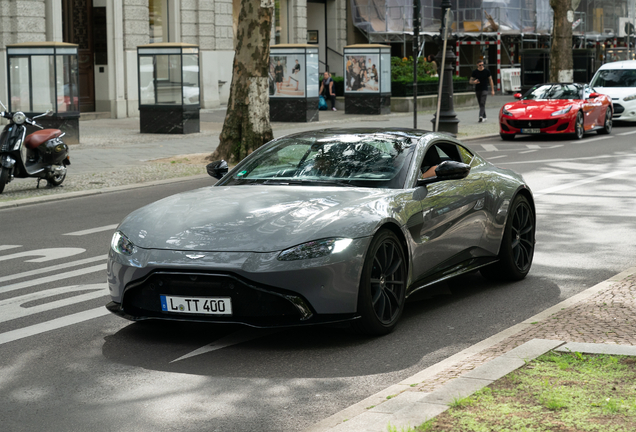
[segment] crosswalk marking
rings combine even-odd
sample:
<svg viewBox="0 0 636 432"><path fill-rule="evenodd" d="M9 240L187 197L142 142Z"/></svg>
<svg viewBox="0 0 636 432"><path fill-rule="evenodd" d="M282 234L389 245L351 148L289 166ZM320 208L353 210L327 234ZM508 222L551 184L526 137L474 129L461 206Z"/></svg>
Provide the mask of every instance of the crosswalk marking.
<svg viewBox="0 0 636 432"><path fill-rule="evenodd" d="M19 279L39 274L60 270L67 268L72 267L88 264L99 261L107 260L107 255L101 255L95 257L56 265L33 270L0 277L0 283L5 282L11 280Z"/></svg>
<svg viewBox="0 0 636 432"><path fill-rule="evenodd" d="M4 344L25 338L78 323L111 314L104 306L97 308L69 315L41 323L6 332L0 334L0 345Z"/></svg>
<svg viewBox="0 0 636 432"><path fill-rule="evenodd" d="M4 261L27 257L41 257L39 258L34 258L24 262L33 262L37 263L42 262L65 258L85 252L86 250L82 248L46 248L35 250L25 251L7 255L0 256L0 261Z"/></svg>
<svg viewBox="0 0 636 432"><path fill-rule="evenodd" d="M584 179L560 185L548 188L534 193L534 196L537 197L579 186L585 184L596 182L598 180L618 176L630 173L627 171L616 171L614 172L608 173Z"/></svg>
<svg viewBox="0 0 636 432"><path fill-rule="evenodd" d="M4 250L8 250L10 249L22 247L21 245L0 245L0 251Z"/></svg>
<svg viewBox="0 0 636 432"><path fill-rule="evenodd" d="M20 289L48 283L83 275L106 270L107 264L103 263L95 266L89 267L55 275L8 285L0 287L0 293L4 293Z"/></svg>
<svg viewBox="0 0 636 432"><path fill-rule="evenodd" d="M119 224L112 224L114 225L110 225L89 229L63 234L61 235L70 236L81 236L106 231L112 231L116 229L118 225Z"/></svg>
<svg viewBox="0 0 636 432"><path fill-rule="evenodd" d="M484 151L498 151L497 147L495 145L489 144L481 144L481 145L484 149Z"/></svg>

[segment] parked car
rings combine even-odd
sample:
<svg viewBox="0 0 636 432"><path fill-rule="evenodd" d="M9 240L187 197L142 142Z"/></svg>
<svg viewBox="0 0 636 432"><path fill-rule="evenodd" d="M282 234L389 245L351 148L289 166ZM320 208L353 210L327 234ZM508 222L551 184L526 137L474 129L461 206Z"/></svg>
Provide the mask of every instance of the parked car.
<svg viewBox="0 0 636 432"><path fill-rule="evenodd" d="M137 210L124 219L115 232L110 247L107 271L111 302L106 306L111 312L131 320L163 319L245 324L258 327L293 326L348 321L360 332L379 335L390 332L399 320L408 296L437 282L479 269L486 278L522 280L530 271L535 244L535 205L530 189L519 173L496 167L450 135L407 129L331 129L295 134L272 141L252 153L229 172L224 160L211 163L207 172L220 179L216 185L174 195ZM422 173L434 173L432 177L422 178Z"/></svg>
<svg viewBox="0 0 636 432"><path fill-rule="evenodd" d="M534 86L523 95L519 92L513 96L519 101L505 104L501 109L499 115L500 135L503 140L512 140L517 134L573 134L576 139L582 139L585 133L596 131L601 134L610 134L612 129L612 120L613 112L611 99L606 95L596 92L594 88L586 84L572 83L547 83Z"/></svg>
<svg viewBox="0 0 636 432"><path fill-rule="evenodd" d="M597 92L610 96L612 100L614 108L613 120L636 122L636 61L631 61L619 61L605 64L601 66L592 79L590 85L595 88Z"/></svg>

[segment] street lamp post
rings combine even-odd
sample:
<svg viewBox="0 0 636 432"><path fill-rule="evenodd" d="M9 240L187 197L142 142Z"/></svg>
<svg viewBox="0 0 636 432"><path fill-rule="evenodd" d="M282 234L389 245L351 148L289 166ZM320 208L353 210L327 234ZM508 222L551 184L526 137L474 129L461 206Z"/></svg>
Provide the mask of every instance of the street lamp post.
<svg viewBox="0 0 636 432"><path fill-rule="evenodd" d="M439 65L438 75L440 79L441 90L439 93L438 109L432 121L434 128L437 123L435 131L446 132L456 136L458 132L458 125L459 121L454 110L453 93L453 68L456 58L451 45L445 43L451 29L446 29L447 17L452 6L450 0L442 0L441 7L442 7L441 26L440 32L441 36L437 41L440 49L436 57L437 63Z"/></svg>

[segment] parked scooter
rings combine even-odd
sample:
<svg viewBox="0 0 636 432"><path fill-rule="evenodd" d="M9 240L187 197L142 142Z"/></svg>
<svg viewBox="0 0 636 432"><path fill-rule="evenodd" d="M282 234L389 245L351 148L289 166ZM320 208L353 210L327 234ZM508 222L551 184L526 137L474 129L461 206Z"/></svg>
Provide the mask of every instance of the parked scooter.
<svg viewBox="0 0 636 432"><path fill-rule="evenodd" d="M69 148L61 139L65 134L58 129L45 129L33 120L41 117L50 115L54 112L50 110L45 113L29 119L23 112L10 113L0 100L3 110L0 115L9 121L0 134L0 194L4 189L6 184L10 182L15 178L25 178L32 177L38 179L37 188L42 179L46 179L48 186L60 186L65 179L68 165L70 165ZM42 129L27 135L27 125L31 125Z"/></svg>

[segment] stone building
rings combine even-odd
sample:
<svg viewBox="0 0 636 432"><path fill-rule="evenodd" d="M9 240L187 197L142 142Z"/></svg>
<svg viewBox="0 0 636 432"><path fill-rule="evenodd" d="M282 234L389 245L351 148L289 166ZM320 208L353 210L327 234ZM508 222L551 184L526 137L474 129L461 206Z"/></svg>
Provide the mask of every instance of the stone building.
<svg viewBox="0 0 636 432"><path fill-rule="evenodd" d="M7 102L7 78L6 45L24 42L57 41L79 44L80 106L82 112L110 113L111 118L138 117L137 62L137 46L155 42L180 42L196 44L200 46L201 108L213 108L227 102L232 75L235 24L241 0L0 0L0 100ZM314 30L320 49L321 69L342 70L342 54L347 38L347 0L275 0L275 15L272 32L272 43L307 43L308 30Z"/></svg>

